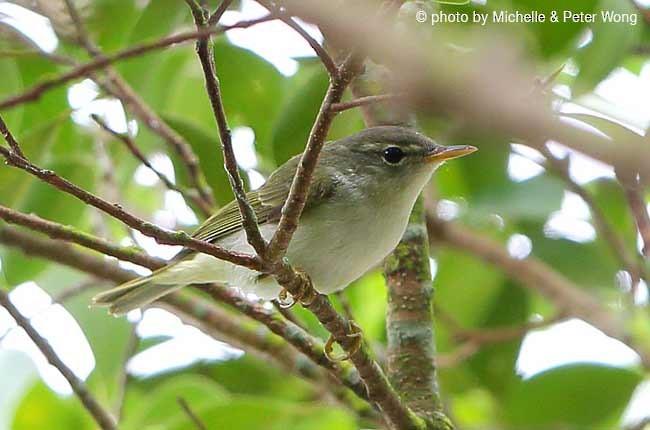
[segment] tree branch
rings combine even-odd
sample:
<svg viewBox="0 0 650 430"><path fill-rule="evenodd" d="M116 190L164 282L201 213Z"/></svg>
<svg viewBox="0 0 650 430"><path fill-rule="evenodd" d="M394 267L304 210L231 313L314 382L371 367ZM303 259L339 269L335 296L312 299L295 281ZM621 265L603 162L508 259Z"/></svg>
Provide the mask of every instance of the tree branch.
<svg viewBox="0 0 650 430"><path fill-rule="evenodd" d="M79 399L85 408L93 417L101 429L106 430L118 430L114 420L110 415L99 403L88 390L86 386L58 356L46 339L41 336L35 329L27 318L23 316L11 302L9 296L6 291L0 288L0 305L6 309L16 322L26 333L46 358L50 364L58 369L68 382Z"/></svg>
<svg viewBox="0 0 650 430"><path fill-rule="evenodd" d="M61 85L87 75L94 71L102 69L111 64L161 49L191 41L210 35L222 34L229 30L237 28L246 28L264 22L277 19L273 16L266 16L261 18L240 22L229 26L181 33L163 38L155 41L138 45L116 53L98 58L93 61L80 65L57 77L44 80L20 94L8 98L0 102L0 110L5 110L23 103L36 101L46 92Z"/></svg>
<svg viewBox="0 0 650 430"><path fill-rule="evenodd" d="M218 129L225 166L233 193L237 202L242 219L242 223L248 242L255 250L258 256L264 258L266 251L266 243L259 229L255 212L247 199L242 179L240 175L232 144L232 138L221 96L220 84L216 72L209 35L197 40L196 48L204 73L206 89ZM199 31L209 29L207 19L203 9L192 0L186 0L193 14L196 27Z"/></svg>
<svg viewBox="0 0 650 430"><path fill-rule="evenodd" d="M371 95L359 97L349 101L337 103L332 104L330 109L334 112L338 113L358 107L366 106L371 104L380 103L384 103L403 96L396 94L381 94L379 95Z"/></svg>
<svg viewBox="0 0 650 430"><path fill-rule="evenodd" d="M624 331L619 321L615 320L608 310L562 275L558 273L544 263L532 257L522 260L511 257L501 245L475 232L471 231L456 223L445 222L438 219L429 211L427 215L427 227L431 238L464 250L495 266L499 267L512 278L519 281L523 285L538 291L556 305L561 314L574 316L583 319L609 335L621 340L625 339Z"/></svg>
<svg viewBox="0 0 650 430"><path fill-rule="evenodd" d="M267 259L271 262L278 262L284 255L291 239L298 225L298 221L304 208L316 165L330 126L335 116L331 109L332 104L339 103L347 87L358 72L362 62L358 55L352 53L341 66L337 75L331 81L309 136L308 141L293 179L288 197L282 209L282 214L277 230L269 243Z"/></svg>
<svg viewBox="0 0 650 430"><path fill-rule="evenodd" d="M361 66L361 59L356 55L350 55L331 82L309 137L308 143L294 178L276 233L267 248L262 240L252 209L247 203L237 177L234 156L229 160L231 149L229 133L210 50L205 39L198 39L197 50L203 66L207 89L219 128L227 169L231 174L231 185L237 199L249 242L270 266L279 284L296 298L307 289L314 290L308 278L299 274L287 263L281 260L297 227L298 221L304 207L315 167L329 128L335 115L330 109L332 103L340 102L345 90ZM399 428L412 428L421 426L421 420L407 408L402 405L377 364L370 357L366 349L362 347L352 354L351 358L367 388L368 395ZM354 349L353 331L349 321L339 315L325 296L317 294L314 300L304 306L311 310L339 344L348 352ZM201 29L205 24L205 12L191 0L186 0L192 10L195 21ZM213 286L209 291L213 294L219 291L227 293L227 289L216 290Z"/></svg>
<svg viewBox="0 0 650 430"><path fill-rule="evenodd" d="M227 304L250 318L263 324L313 361L331 372L333 376L361 398L367 399L366 390L358 375L350 365L345 363L335 363L327 359L323 353L324 345L322 341L312 336L303 329L262 306L249 301L230 288L214 285L196 287L208 293L216 301ZM65 243L38 238L11 228L6 227L0 230L0 243L18 248L27 254L38 256L117 283L123 283L133 279L136 275L121 268L116 264L81 252ZM160 303L167 303L174 306L186 300L176 294L171 294L162 299ZM146 267L153 270L163 266L163 262L153 259ZM221 320L214 328L218 331L224 328ZM183 308L188 309L187 303ZM199 316L199 320L206 321ZM205 315L200 312L196 315Z"/></svg>
<svg viewBox="0 0 650 430"><path fill-rule="evenodd" d="M547 159L549 166L563 179L571 191L580 196L590 209L593 216L596 227L601 235L609 244L614 255L629 272L636 284L640 279L645 277L645 269L634 257L627 247L623 239L616 234L613 228L607 220L606 216L586 189L573 180L570 173L568 159L564 160L559 159L554 156L547 146L538 147L542 154Z"/></svg>
<svg viewBox="0 0 650 430"><path fill-rule="evenodd" d="M257 0L257 2L279 17L279 19L301 36L311 47L322 62L330 77L336 77L338 73L338 69L335 62L324 47L320 44L312 37L307 32L298 22L274 4L266 0Z"/></svg>
<svg viewBox="0 0 650 430"><path fill-rule="evenodd" d="M177 397L177 401L185 413L195 426L199 430L207 430L206 426L197 415L193 412L191 408L187 402L184 398L179 396Z"/></svg>
<svg viewBox="0 0 650 430"><path fill-rule="evenodd" d="M0 153L5 159L8 164L19 168L66 193L73 195L80 200L101 210L146 235L154 238L159 244L181 245L203 253L209 254L217 258L250 268L264 273L265 269L257 257L230 251L206 242L195 239L183 232L168 232L127 212L119 205L110 203L84 190L49 170L42 169L4 147L0 146ZM0 126L5 127L4 122L0 116Z"/></svg>
<svg viewBox="0 0 650 430"><path fill-rule="evenodd" d="M61 239L69 242L73 242L106 255L111 256L123 261L127 261L145 267L162 267L165 263L163 261L145 254L132 247L122 247L116 246L105 240L80 231L71 226L66 226L43 219L35 215L25 214L0 205L0 218L9 223L23 226L35 231L38 231L47 235L53 239Z"/></svg>
<svg viewBox="0 0 650 430"><path fill-rule="evenodd" d="M433 422L442 409L436 378L434 328L432 307L433 291L429 262L428 239L424 221L424 209L420 198L412 213L404 236L393 253L386 260L384 270L387 282L388 296L386 325L388 343L387 347L388 369L389 378L407 404L420 415Z"/></svg>
<svg viewBox="0 0 650 430"><path fill-rule="evenodd" d="M648 213L647 204L643 196L643 186L636 172L628 173L618 169L616 173L623 187L631 212L633 215L640 235L643 242L642 252L645 257L650 258L650 216Z"/></svg>
<svg viewBox="0 0 650 430"><path fill-rule="evenodd" d="M96 114L92 114L91 117L101 128L120 141L125 145L135 158L152 171L168 189L178 192L188 201L192 202L207 216L211 215L213 208L206 200L188 190L183 189L174 183L165 175L154 167L137 146L131 137L127 134L119 133L108 126L104 120Z"/></svg>

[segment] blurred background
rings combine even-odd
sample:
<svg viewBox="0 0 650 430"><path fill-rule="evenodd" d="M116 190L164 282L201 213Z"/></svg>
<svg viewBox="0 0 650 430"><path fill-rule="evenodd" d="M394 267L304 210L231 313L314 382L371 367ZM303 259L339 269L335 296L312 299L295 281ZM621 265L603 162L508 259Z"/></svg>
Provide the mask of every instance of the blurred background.
<svg viewBox="0 0 650 430"><path fill-rule="evenodd" d="M650 382L647 365L632 343L612 338L542 294L540 290L452 242L432 239L430 265L434 279L439 378L445 410L460 428L641 429L650 419ZM116 319L88 306L90 296L110 283L0 244L0 285L75 374L86 381L95 396L123 417L121 429L179 429L191 426L176 397L183 397L211 428L353 429L360 426L352 411L325 403L315 386L182 321L179 317L157 306ZM640 255L644 243L614 169L559 144L550 143L547 155L501 136L476 133L446 138L442 143L471 143L482 150L442 167L427 191L437 222L460 224L498 244L514 260L543 262L616 315L647 349L650 334L647 279L629 272L599 224L603 222L644 274L650 269ZM492 24L490 31L505 32L521 45L527 65L544 81L555 110L586 129L610 137L623 134L648 141L650 121L650 2L623 0L530 1L526 0L488 0L461 5L418 2L402 16L403 24L428 31L429 21L420 25L410 11L534 10L617 11L636 15L639 23ZM105 77L100 73L48 91L38 100L0 112L31 160L163 227L191 231L204 216L177 191L171 190L118 140L101 130L90 117L97 114L116 132L129 134L154 168L182 188L190 182L178 158L150 128L100 87ZM327 74L307 43L285 24L275 21L229 31L215 40L215 57L238 162L250 189L258 188L273 169L302 150L328 83ZM191 43L115 64L115 68L156 113L191 145L218 206L233 198L216 147L218 137L204 88L203 75ZM0 308L0 429L95 428L61 374L52 367L4 309ZM8 98L90 59L74 37L75 29L62 1L0 1L0 99ZM0 165L0 205L89 231L120 245L138 247L155 256L169 259L179 248L163 246L17 170ZM187 5L177 0L89 0L77 2L91 38L106 54L194 27ZM385 345L386 284L379 269L364 276L344 292L344 300L367 337L381 363ZM241 0L224 13L222 25L265 16L268 11L252 0ZM359 111L349 110L338 115L328 138L345 136L365 127ZM424 114L419 119L424 132L437 139L444 123ZM313 317L299 309L294 310L313 333L327 337ZM440 25L437 30L454 34L478 26L470 24ZM301 22L304 29L321 43L324 38L315 26ZM122 261L121 266L145 275L148 270Z"/></svg>

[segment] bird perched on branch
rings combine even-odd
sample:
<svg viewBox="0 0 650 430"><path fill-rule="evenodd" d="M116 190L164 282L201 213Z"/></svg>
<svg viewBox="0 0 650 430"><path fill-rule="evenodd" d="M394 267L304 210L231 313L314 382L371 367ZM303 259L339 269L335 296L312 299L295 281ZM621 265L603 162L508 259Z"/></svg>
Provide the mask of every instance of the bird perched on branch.
<svg viewBox="0 0 650 430"><path fill-rule="evenodd" d="M370 128L348 137L324 145L314 175L303 213L286 253L289 262L309 275L316 291L328 294L342 289L378 263L392 251L402 237L416 199L436 168L445 161L472 153L477 149L471 146L442 146L422 134L403 127L384 126ZM122 314L145 305L188 284L221 283L267 299L276 298L282 289L273 277L185 248L164 267L148 275L94 296L94 304L110 306L110 313ZM246 195L256 214L261 233L266 240L270 240L276 229L301 156L295 156L274 171L262 187ZM255 252L246 240L237 203L233 201L205 221L192 235L196 239L207 241L229 250L245 253Z"/></svg>

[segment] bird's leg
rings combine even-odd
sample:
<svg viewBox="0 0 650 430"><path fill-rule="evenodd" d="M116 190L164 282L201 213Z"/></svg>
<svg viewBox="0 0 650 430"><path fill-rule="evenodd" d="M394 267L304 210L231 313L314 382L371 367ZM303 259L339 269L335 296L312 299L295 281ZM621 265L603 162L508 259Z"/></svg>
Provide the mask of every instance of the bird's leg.
<svg viewBox="0 0 650 430"><path fill-rule="evenodd" d="M353 320L349 320L350 333L345 336L354 340L354 342L350 350L341 356L334 356L333 352L333 348L335 341L333 335L330 335L324 346L324 355L331 361L338 362L347 360L360 349L363 341L362 334L362 330Z"/></svg>
<svg viewBox="0 0 650 430"><path fill-rule="evenodd" d="M291 294L285 287L281 290L278 296L278 302L281 307L286 308L290 308L298 302L306 306L311 305L318 295L317 291L314 288L311 279L307 273L301 269L295 268L295 271L299 279L295 281L298 285L299 289L296 294Z"/></svg>

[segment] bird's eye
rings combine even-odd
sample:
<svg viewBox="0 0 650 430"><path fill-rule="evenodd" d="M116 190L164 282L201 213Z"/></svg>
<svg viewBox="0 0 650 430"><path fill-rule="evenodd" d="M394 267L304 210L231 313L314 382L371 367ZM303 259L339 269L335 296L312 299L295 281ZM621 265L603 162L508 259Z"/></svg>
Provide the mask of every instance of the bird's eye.
<svg viewBox="0 0 650 430"><path fill-rule="evenodd" d="M392 164L398 164L402 161L405 156L405 154L401 148L397 147L389 147L384 150L382 154L383 158L387 163Z"/></svg>

